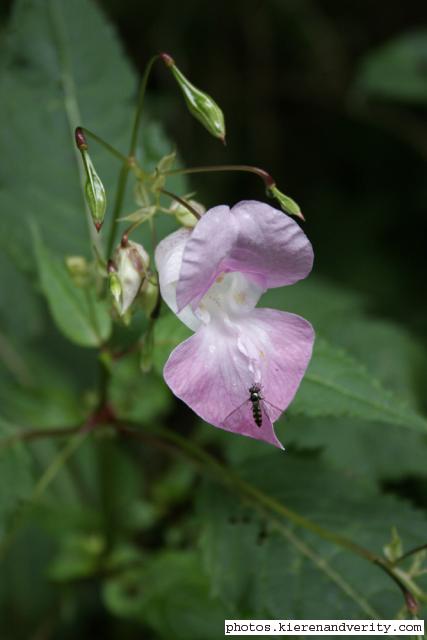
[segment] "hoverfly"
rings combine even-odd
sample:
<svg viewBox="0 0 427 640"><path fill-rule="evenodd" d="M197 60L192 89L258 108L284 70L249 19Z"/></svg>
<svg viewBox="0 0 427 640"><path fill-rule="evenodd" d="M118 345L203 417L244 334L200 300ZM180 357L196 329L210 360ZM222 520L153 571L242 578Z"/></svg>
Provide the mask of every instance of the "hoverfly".
<svg viewBox="0 0 427 640"><path fill-rule="evenodd" d="M226 428L233 430L238 430L241 426L245 424L249 426L254 425L259 428L268 425L272 428L272 416L275 420L282 412L281 410L270 403L264 398L261 392L262 388L260 384L253 383L248 390L249 397L238 407L229 414L225 419L223 423Z"/></svg>

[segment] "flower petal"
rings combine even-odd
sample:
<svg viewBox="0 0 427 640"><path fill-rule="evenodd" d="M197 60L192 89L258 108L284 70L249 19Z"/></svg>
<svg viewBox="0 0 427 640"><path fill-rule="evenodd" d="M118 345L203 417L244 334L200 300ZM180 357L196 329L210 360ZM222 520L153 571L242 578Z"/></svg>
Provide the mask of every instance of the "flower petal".
<svg viewBox="0 0 427 640"><path fill-rule="evenodd" d="M313 341L313 331L310 324L298 316L268 309L257 309L237 319L211 322L198 330L196 334L178 346L171 354L165 366L164 377L171 390L206 421L218 427L280 446L275 434L272 424L292 400L310 359ZM256 425L251 412L249 389L254 384L260 384L268 413L260 428Z"/></svg>
<svg viewBox="0 0 427 640"><path fill-rule="evenodd" d="M239 231L237 240L227 261L228 270L249 273L264 279L264 288L269 288L292 284L306 277L311 270L313 262L313 252L311 244L305 234L296 222L282 212L264 203L253 201L242 201L234 206L231 210L231 214L237 223Z"/></svg>
<svg viewBox="0 0 427 640"><path fill-rule="evenodd" d="M176 291L185 247L191 234L190 230L182 228L164 238L157 246L155 252L155 261L159 276L159 281L162 298L171 309L178 316L181 321L194 331L201 325L200 321L194 314L190 307L185 307L177 314Z"/></svg>
<svg viewBox="0 0 427 640"><path fill-rule="evenodd" d="M264 203L253 201L242 201L230 209L223 205L214 208L205 213L194 229L185 247L177 293L178 310L191 303L194 309L202 297L222 272L242 272L250 276L260 287L267 288L292 284L307 276L313 265L313 252L310 242L297 223L280 211Z"/></svg>
<svg viewBox="0 0 427 640"><path fill-rule="evenodd" d="M237 229L231 216L229 207L221 205L209 210L203 215L193 230L190 238L185 247L181 270L176 297L179 311L191 302L194 308L222 271L221 265L229 254L237 237Z"/></svg>
<svg viewBox="0 0 427 640"><path fill-rule="evenodd" d="M262 309L256 309L247 316L239 319L240 332L239 347L252 363L254 374L254 382L261 384L263 397L270 405L269 413L273 422L277 420L281 412L287 408L292 401L304 375L311 358L314 339L314 330L310 323L302 317L294 314L271 309Z"/></svg>

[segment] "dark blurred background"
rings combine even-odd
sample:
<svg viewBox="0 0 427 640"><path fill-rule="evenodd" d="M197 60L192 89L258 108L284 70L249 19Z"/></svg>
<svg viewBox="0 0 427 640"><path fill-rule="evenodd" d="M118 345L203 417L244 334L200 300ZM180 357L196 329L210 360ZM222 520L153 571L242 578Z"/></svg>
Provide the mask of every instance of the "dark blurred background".
<svg viewBox="0 0 427 640"><path fill-rule="evenodd" d="M424 105L364 96L354 86L364 60L383 44L427 26L427 8L425 2L361 2L357 0L250 0L203 2L192 0L182 3L166 0L160 4L131 0L100 0L100 4L116 24L129 57L141 72L150 55L161 50L169 51L192 81L215 97L225 111L228 134L226 149L201 131L196 120L181 117L182 102L166 70L158 65L150 87L171 98L153 106L162 110L171 136L177 141L186 165L237 162L259 165L272 173L281 188L299 202L307 218L305 228L316 248L316 272L368 294L373 311L404 321L406 325L425 335L427 298L425 288L427 120ZM252 177L240 174L223 174L195 179L193 185L208 205L231 203L248 198L264 199L262 184ZM427 49L421 53L420 70L427 86Z"/></svg>

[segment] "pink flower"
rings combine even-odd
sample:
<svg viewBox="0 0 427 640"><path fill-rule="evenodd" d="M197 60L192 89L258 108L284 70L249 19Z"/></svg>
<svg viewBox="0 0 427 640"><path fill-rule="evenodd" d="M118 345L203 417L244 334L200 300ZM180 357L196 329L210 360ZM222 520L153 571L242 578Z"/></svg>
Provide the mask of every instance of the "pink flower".
<svg viewBox="0 0 427 640"><path fill-rule="evenodd" d="M283 448L275 434L273 424L292 401L310 360L315 334L309 322L296 315L276 310L255 307L260 297L267 289L292 284L307 276L312 267L313 255L311 244L299 226L288 216L266 204L254 201L243 201L233 207L219 206L206 212L192 231L185 229L176 231L159 243L155 255L162 296L168 305L195 334L177 346L171 354L164 368L164 379L172 391L206 421L220 428L261 440Z"/></svg>

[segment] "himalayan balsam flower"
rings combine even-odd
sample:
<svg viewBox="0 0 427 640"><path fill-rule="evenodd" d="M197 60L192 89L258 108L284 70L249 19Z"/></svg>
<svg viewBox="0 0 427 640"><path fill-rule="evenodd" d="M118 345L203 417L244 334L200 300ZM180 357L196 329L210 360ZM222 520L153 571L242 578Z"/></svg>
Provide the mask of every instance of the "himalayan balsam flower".
<svg viewBox="0 0 427 640"><path fill-rule="evenodd" d="M261 440L282 448L272 425L292 401L311 357L314 333L309 322L294 314L266 308L255 308L260 297L267 289L292 284L307 276L312 267L313 255L311 244L301 229L292 219L268 205L254 201L243 201L233 207L217 206L204 214L193 230L180 229L164 239L157 247L156 258L162 296L168 305L187 326L195 331L194 335L177 346L171 354L164 368L165 381L174 393L206 421L220 428ZM260 387L261 400L258 411L261 415L261 427L255 423L256 404L250 400L251 389Z"/></svg>

